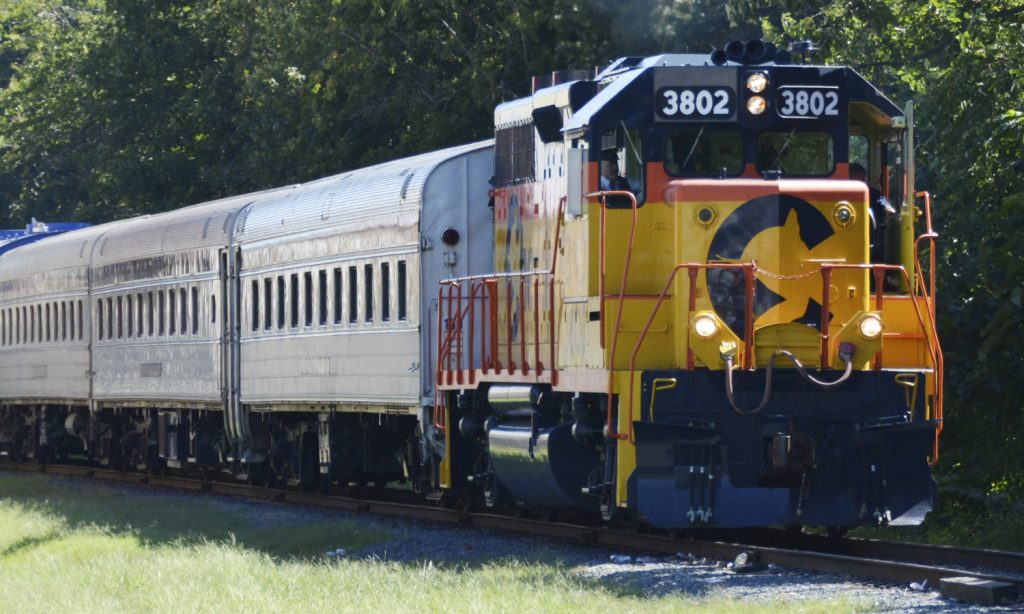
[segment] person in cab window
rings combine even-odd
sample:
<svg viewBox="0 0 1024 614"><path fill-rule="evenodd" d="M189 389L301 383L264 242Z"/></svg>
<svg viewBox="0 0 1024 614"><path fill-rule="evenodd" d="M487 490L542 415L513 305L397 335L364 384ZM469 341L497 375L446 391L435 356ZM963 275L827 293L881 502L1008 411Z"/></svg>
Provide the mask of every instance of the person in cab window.
<svg viewBox="0 0 1024 614"><path fill-rule="evenodd" d="M852 163L849 167L849 179L859 181L868 185L869 191L869 215L871 216L872 224L876 228L883 224L897 212L884 195L867 181L867 174L864 167L858 163Z"/></svg>
<svg viewBox="0 0 1024 614"><path fill-rule="evenodd" d="M602 154L601 166L600 189L604 191L633 191L628 179L619 174L618 157L615 151L610 151Z"/></svg>

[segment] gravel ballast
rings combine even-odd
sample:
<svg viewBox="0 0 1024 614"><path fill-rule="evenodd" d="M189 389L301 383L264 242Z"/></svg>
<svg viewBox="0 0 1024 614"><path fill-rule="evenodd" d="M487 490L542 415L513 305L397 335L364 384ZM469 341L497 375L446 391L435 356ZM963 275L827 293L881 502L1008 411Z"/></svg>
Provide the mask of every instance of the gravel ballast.
<svg viewBox="0 0 1024 614"><path fill-rule="evenodd" d="M299 530L305 524L336 521L354 523L369 531L385 531L393 537L363 548L338 552L339 544L323 544L324 559L372 559L418 565L438 565L475 564L512 559L544 565L560 564L586 579L619 587L630 586L646 596L656 597L679 592L696 596L712 594L744 601L820 601L838 598L869 604L872 611L927 612L1009 612L1024 609L1024 602L985 608L977 605L958 603L940 596L937 586L895 585L769 566L758 572L736 573L729 568L729 562L697 557L685 552L669 557L643 555L485 529L455 527L436 523L216 495L164 490L105 482L103 487L120 490L137 497L194 499L201 498L244 519L254 527ZM49 476L68 488L95 488L96 482L86 479Z"/></svg>

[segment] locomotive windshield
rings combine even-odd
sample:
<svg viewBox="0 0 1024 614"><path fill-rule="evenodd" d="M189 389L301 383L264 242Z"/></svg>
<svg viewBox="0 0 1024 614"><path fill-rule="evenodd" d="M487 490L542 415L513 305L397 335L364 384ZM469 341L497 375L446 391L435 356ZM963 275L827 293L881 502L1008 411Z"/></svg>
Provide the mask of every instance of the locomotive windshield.
<svg viewBox="0 0 1024 614"><path fill-rule="evenodd" d="M827 132L799 132L794 129L788 132L768 132L760 134L757 139L757 172L776 171L789 176L828 176L834 172L834 148L832 136Z"/></svg>
<svg viewBox="0 0 1024 614"><path fill-rule="evenodd" d="M741 134L733 130L721 130L705 126L691 126L671 131L666 139L665 160L666 171L669 175L681 177L730 177L739 175L743 169L743 151Z"/></svg>

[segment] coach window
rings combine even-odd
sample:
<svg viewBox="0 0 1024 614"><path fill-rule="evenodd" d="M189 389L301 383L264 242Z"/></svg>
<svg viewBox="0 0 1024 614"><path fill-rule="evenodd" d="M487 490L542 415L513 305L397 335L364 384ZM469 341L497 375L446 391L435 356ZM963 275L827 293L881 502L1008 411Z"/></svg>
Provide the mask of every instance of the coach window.
<svg viewBox="0 0 1024 614"><path fill-rule="evenodd" d="M390 263L384 261L381 265L381 321L386 322L390 321L391 314L390 303Z"/></svg>
<svg viewBox="0 0 1024 614"><path fill-rule="evenodd" d="M180 299L180 326L179 331L181 335L187 335L189 330L188 321L188 308L187 304L188 292L185 288L181 288L179 293Z"/></svg>
<svg viewBox="0 0 1024 614"><path fill-rule="evenodd" d="M796 128L787 132L765 132L758 136L757 145L757 172L776 171L789 176L815 176L824 177L832 174L834 170L834 148L832 136L826 132L798 132Z"/></svg>
<svg viewBox="0 0 1024 614"><path fill-rule="evenodd" d="M280 330L284 329L286 320L285 311L285 297L286 295L285 280L284 276L277 276L277 328Z"/></svg>
<svg viewBox="0 0 1024 614"><path fill-rule="evenodd" d="M198 334L199 310L199 304L198 287L192 285L191 290L191 300L190 304L191 312L191 332L194 336Z"/></svg>
<svg viewBox="0 0 1024 614"><path fill-rule="evenodd" d="M314 289L312 272L306 271L303 275L303 281L304 323L306 327L311 327L313 323L313 314L314 300L313 293Z"/></svg>
<svg viewBox="0 0 1024 614"><path fill-rule="evenodd" d="M259 296L259 280L251 280L251 329L254 333L259 330L259 317L260 313Z"/></svg>
<svg viewBox="0 0 1024 614"><path fill-rule="evenodd" d="M273 302L272 279L268 277L263 280L264 297L263 295L264 305L263 324L264 330L270 330L272 326L272 312Z"/></svg>
<svg viewBox="0 0 1024 614"><path fill-rule="evenodd" d="M327 272L324 268L318 271L318 296L319 318L319 323L321 326L326 325L328 318L328 303Z"/></svg>
<svg viewBox="0 0 1024 614"><path fill-rule="evenodd" d="M156 309L154 303L154 292L150 290L147 294L147 333L151 338L155 333L155 325L154 327Z"/></svg>
<svg viewBox="0 0 1024 614"><path fill-rule="evenodd" d="M211 324L216 324L217 312L217 303L215 294L211 294L210 299L210 318Z"/></svg>
<svg viewBox="0 0 1024 614"><path fill-rule="evenodd" d="M399 261L397 270L398 300L398 318L401 322L407 319L407 266L405 261Z"/></svg>
<svg viewBox="0 0 1024 614"><path fill-rule="evenodd" d="M42 305L37 304L36 307L36 339L37 343L43 342L44 323L43 316L43 310Z"/></svg>
<svg viewBox="0 0 1024 614"><path fill-rule="evenodd" d="M349 266L349 276L348 285L349 289L348 312L348 319L349 323L356 323L358 319L357 316L358 289L358 285L357 266Z"/></svg>
<svg viewBox="0 0 1024 614"><path fill-rule="evenodd" d="M107 309L107 320L106 327L108 339L113 339L115 334L114 321L115 323L114 314L114 305L112 296L106 299L107 303L106 307Z"/></svg>
<svg viewBox="0 0 1024 614"><path fill-rule="evenodd" d="M298 327L299 319L299 299L300 295L299 290L299 277L297 273L290 274L290 298L289 302L290 316L290 327L294 329Z"/></svg>
<svg viewBox="0 0 1024 614"><path fill-rule="evenodd" d="M126 310L125 314L126 324L126 336L130 338L133 336L134 330L134 314L135 316L133 297L132 295L126 295Z"/></svg>
<svg viewBox="0 0 1024 614"><path fill-rule="evenodd" d="M177 306L176 293L174 289L167 290L168 312L168 335L172 336L176 334L177 318Z"/></svg>
<svg viewBox="0 0 1024 614"><path fill-rule="evenodd" d="M2 339L0 342L3 346L7 346L7 310L2 310L0 313L0 336Z"/></svg>
<svg viewBox="0 0 1024 614"><path fill-rule="evenodd" d="M137 337L142 337L144 333L144 308L143 295L141 292L136 295L137 321Z"/></svg>
<svg viewBox="0 0 1024 614"><path fill-rule="evenodd" d="M333 277L334 323L338 324L342 322L342 305L343 301L342 274L342 269L336 266L333 270Z"/></svg>
<svg viewBox="0 0 1024 614"><path fill-rule="evenodd" d="M166 302L165 293L161 290L156 292L158 300L157 304L158 312L158 336L165 336L166 326Z"/></svg>
<svg viewBox="0 0 1024 614"><path fill-rule="evenodd" d="M67 341L67 302L62 300L59 304L60 312L59 318L60 330L60 335L61 341Z"/></svg>
<svg viewBox="0 0 1024 614"><path fill-rule="evenodd" d="M372 322L374 318L374 277L372 264L364 265L364 298L365 302L364 313L364 318L365 322Z"/></svg>
<svg viewBox="0 0 1024 614"><path fill-rule="evenodd" d="M45 318L44 323L45 331L45 335L42 340L49 342L51 339L51 307L49 303L45 305Z"/></svg>
<svg viewBox="0 0 1024 614"><path fill-rule="evenodd" d="M105 318L104 299L99 299L97 303L97 340L104 340L104 333L105 329L104 324Z"/></svg>

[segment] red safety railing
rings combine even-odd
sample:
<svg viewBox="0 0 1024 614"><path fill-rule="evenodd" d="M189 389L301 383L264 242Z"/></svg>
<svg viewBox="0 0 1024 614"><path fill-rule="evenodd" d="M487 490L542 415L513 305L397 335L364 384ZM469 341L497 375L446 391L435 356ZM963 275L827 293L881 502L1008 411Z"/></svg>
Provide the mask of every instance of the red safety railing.
<svg viewBox="0 0 1024 614"><path fill-rule="evenodd" d="M887 271L897 272L911 291L909 294L934 373L933 384L933 417L938 422L931 463L936 464L939 458L938 439L943 427L943 410L944 368L943 355L937 332L935 301L936 290L935 275L935 242L938 237L932 226L930 193L920 192L916 194L925 200L926 231L915 240L915 281L911 281L905 268L897 265L825 263L820 268L822 283L822 305L830 305L831 276L834 269L851 269L868 270L873 274L875 283L875 310L884 310L884 278ZM759 271L755 262L745 263L689 263L676 265L671 272L633 348L629 364L628 417L629 433L619 433L615 421L615 409L614 364L609 368L606 429L611 438L635 441L633 395L634 376L639 352L659 309L666 298L679 271L686 269L689 277L688 311L685 320L696 310L697 274L702 270L721 268L741 270L744 274L745 292L744 369L751 370L754 353L753 338L753 307L754 279ZM635 233L636 219L636 203L633 199L633 223L619 296L619 310L610 355L614 359L622 311L622 305ZM830 364L829 309L823 309L820 327L820 369L827 369ZM603 335L605 315L605 245L604 198L602 199L601 248L601 318ZM921 241L928 241L930 266L927 284L925 283L920 256ZM873 369L881 370L883 362L882 347L873 358ZM692 371L695 367L695 357L692 349L688 349L686 368ZM922 302L929 318L925 319L922 312Z"/></svg>
<svg viewBox="0 0 1024 614"><path fill-rule="evenodd" d="M435 393L433 419L434 427L444 431L447 410L441 388L461 385L476 386L478 372L482 375L535 377L556 385L558 381L557 357L557 324L555 314L555 275L566 201L564 196L560 201L550 269L543 270L497 273L442 280L438 292L437 344L435 371Z"/></svg>

